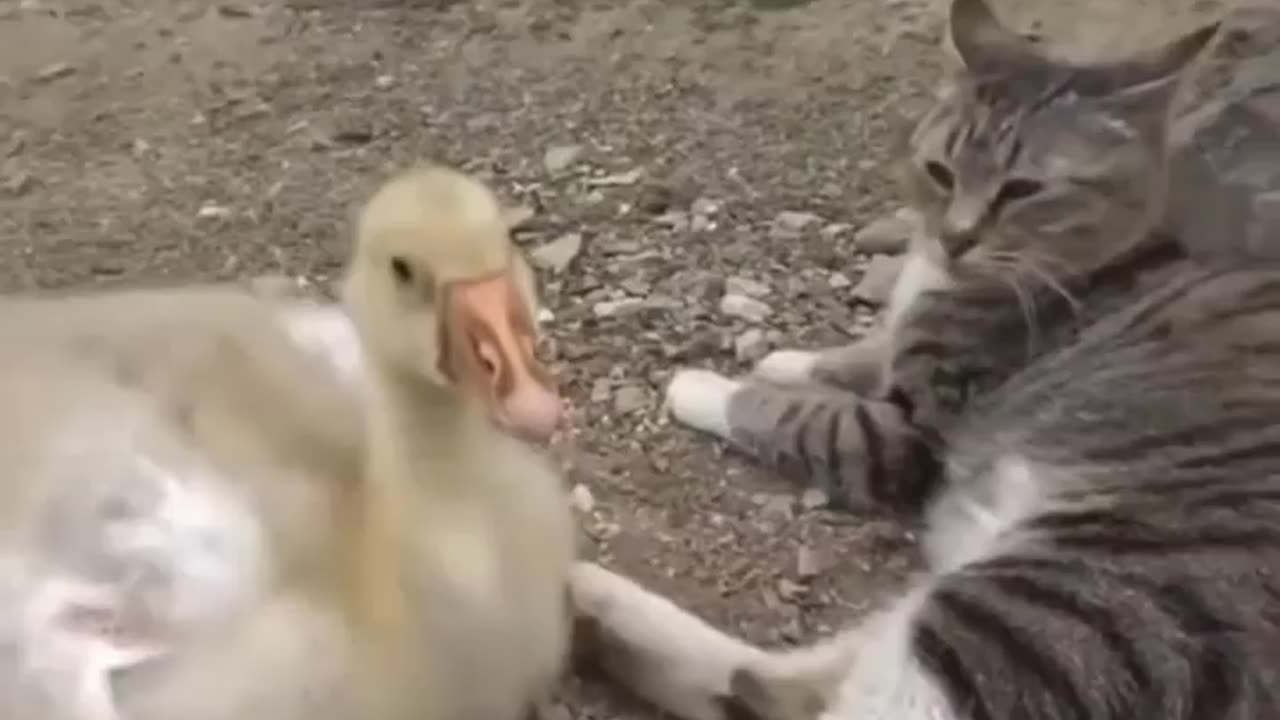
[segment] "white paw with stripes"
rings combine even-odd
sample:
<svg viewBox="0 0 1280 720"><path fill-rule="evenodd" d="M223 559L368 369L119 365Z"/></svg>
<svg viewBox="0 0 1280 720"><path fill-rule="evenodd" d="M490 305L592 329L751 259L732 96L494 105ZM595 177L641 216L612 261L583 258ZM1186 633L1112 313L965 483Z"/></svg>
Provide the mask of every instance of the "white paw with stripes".
<svg viewBox="0 0 1280 720"><path fill-rule="evenodd" d="M760 360L752 371L755 376L773 383L787 385L807 384L814 381L813 373L820 356L818 352L798 350L779 350L770 353Z"/></svg>
<svg viewBox="0 0 1280 720"><path fill-rule="evenodd" d="M690 369L676 371L666 390L665 404L673 417L682 424L727 439L729 432L728 408L731 396L741 387L742 383L708 370Z"/></svg>

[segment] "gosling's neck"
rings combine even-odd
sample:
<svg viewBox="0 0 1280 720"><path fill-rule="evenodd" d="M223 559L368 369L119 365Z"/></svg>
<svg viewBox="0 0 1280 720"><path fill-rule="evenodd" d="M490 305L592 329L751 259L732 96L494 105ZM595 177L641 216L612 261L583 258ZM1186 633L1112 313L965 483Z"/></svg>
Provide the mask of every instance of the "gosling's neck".
<svg viewBox="0 0 1280 720"><path fill-rule="evenodd" d="M460 393L386 368L375 374L371 384L368 411L367 475L370 481L381 484L394 483L402 490L414 489L425 492L444 491L468 485L468 472L478 453L485 452L481 445L486 419L478 406Z"/></svg>

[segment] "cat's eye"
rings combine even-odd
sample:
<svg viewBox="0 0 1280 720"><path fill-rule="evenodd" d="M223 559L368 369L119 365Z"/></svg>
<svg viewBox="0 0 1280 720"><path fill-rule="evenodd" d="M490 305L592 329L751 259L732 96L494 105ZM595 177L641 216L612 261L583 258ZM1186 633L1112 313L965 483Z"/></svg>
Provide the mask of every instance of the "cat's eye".
<svg viewBox="0 0 1280 720"><path fill-rule="evenodd" d="M411 284L414 280L414 273L410 264L405 258L398 256L393 256L390 261L390 266L391 275L399 285L404 286Z"/></svg>
<svg viewBox="0 0 1280 720"><path fill-rule="evenodd" d="M1035 180L1023 178L1014 178L1004 182L999 191L996 201L996 205L1002 205L1031 197L1043 191L1043 183Z"/></svg>
<svg viewBox="0 0 1280 720"><path fill-rule="evenodd" d="M941 188L948 191L952 190L954 185L954 178L952 172L942 163L935 161L929 161L925 163L925 171L934 182Z"/></svg>

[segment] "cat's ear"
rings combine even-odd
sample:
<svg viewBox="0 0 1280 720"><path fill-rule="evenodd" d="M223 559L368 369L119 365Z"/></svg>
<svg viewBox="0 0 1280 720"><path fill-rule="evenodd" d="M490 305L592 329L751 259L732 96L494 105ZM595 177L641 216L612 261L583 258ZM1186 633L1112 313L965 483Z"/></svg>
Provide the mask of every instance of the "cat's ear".
<svg viewBox="0 0 1280 720"><path fill-rule="evenodd" d="M1033 41L1002 24L985 0L952 0L949 18L949 39L955 53L969 71L979 75L995 72L1004 72L1010 68L1031 64L1039 64Z"/></svg>
<svg viewBox="0 0 1280 720"><path fill-rule="evenodd" d="M1118 61L1088 68L1078 86L1084 93L1098 97L1131 93L1141 94L1145 91L1175 85L1184 72L1202 55L1218 34L1221 24L1218 22L1198 28L1162 45L1156 46Z"/></svg>

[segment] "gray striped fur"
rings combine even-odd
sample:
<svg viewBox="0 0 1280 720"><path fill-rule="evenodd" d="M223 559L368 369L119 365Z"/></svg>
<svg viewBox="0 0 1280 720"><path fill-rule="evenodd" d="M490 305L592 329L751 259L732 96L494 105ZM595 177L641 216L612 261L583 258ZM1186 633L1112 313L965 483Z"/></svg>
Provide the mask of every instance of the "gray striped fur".
<svg viewBox="0 0 1280 720"><path fill-rule="evenodd" d="M1033 142L1035 128L1050 129L1093 174L1084 182L1077 164L1018 199L1026 211L986 214L975 241L943 200L929 213L937 243L916 248L881 334L863 351L846 349L820 372L844 370L860 392L745 385L731 392L726 418L706 411L701 418L768 462L828 488L844 503L922 513L928 571L884 610L811 647L771 652L732 638L630 581L587 563L576 568L572 583L574 602L602 665L639 694L690 720L1157 720L1269 720L1280 717L1280 261L1255 248L1280 247L1280 227L1217 244L1186 241L1158 222L1161 192L1153 174L1165 150L1164 129L1149 118L1168 115L1171 82L1209 36L1193 33L1144 58L1100 70L1056 67L999 25L982 0L953 0L951 31L974 76L950 101L971 106L942 130L927 129L946 112L935 111L916 135L926 164L945 146L956 197L983 168L1049 166L1056 150ZM1131 139L1099 151L1072 147L1102 124ZM992 244L1036 260L987 265L974 261ZM1111 101L1137 87L1143 99L1130 94L1122 116ZM923 135L947 140L926 153Z"/></svg>

